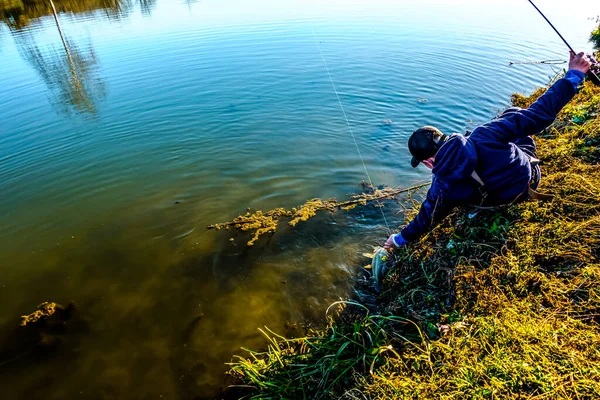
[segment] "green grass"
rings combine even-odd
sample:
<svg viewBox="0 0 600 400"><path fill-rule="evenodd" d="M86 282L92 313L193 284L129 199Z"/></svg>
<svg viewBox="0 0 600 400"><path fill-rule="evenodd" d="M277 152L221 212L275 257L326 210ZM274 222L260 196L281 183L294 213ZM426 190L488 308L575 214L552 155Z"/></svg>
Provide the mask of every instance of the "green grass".
<svg viewBox="0 0 600 400"><path fill-rule="evenodd" d="M594 46L594 47L596 50L600 50L600 24L591 34L589 40Z"/></svg>
<svg viewBox="0 0 600 400"><path fill-rule="evenodd" d="M402 399L406 398L467 399L600 399L600 149L600 119L598 115L600 88L587 83L585 87L561 113L555 124L536 139L539 155L543 162L541 191L555 194L553 201L521 203L501 212L483 212L470 219L469 210L458 210L418 242L400 251L396 267L383 283L378 314L331 319L329 325L305 338L289 340L268 332L268 350L237 359L230 372L243 386L247 397L265 399ZM512 96L515 104L526 107L544 92L542 88L531 96Z"/></svg>
<svg viewBox="0 0 600 400"><path fill-rule="evenodd" d="M312 332L314 335L301 338L287 339L265 328L262 332L268 340L267 349L262 352L248 351L250 358L237 357L237 361L233 363L230 373L244 381L244 387L253 389L250 398L271 399L289 398L294 399L315 399L330 398L337 392L352 383L357 373L364 375L373 374L374 369L385 362L386 353L399 355L391 343L395 341L402 325L411 325L419 337L423 338L417 325L398 316L364 315L351 322L337 323L331 318L326 329ZM340 302L333 305L343 308L347 306L363 307L354 302Z"/></svg>

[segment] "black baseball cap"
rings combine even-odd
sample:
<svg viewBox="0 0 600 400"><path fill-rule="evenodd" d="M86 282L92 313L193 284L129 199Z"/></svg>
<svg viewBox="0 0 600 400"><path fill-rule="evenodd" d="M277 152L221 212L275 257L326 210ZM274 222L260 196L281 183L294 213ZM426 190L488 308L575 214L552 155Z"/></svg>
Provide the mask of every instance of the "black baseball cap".
<svg viewBox="0 0 600 400"><path fill-rule="evenodd" d="M430 126L425 126L418 129L409 137L408 146L409 150L412 155L411 164L413 168L417 167L421 161L425 160L435 155L444 141L443 139L445 136L441 131L434 127Z"/></svg>

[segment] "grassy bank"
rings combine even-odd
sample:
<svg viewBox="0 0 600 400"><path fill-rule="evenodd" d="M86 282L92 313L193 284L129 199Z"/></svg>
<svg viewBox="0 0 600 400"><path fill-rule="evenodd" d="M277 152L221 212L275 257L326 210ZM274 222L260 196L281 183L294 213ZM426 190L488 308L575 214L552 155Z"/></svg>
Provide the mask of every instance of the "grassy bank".
<svg viewBox="0 0 600 400"><path fill-rule="evenodd" d="M266 352L250 352L235 360L230 372L240 385L238 397L304 399L486 398L587 399L600 398L600 212L600 88L587 82L585 87L561 113L554 125L537 138L539 156L543 162L541 191L556 195L552 201L521 203L501 212L483 212L469 219L470 209L456 211L419 242L401 250L396 267L385 280L376 315L364 311L360 306L348 305L341 318L332 318L328 326L303 338L289 340L265 330L270 342ZM512 102L525 108L545 91L541 88L529 97L515 95Z"/></svg>

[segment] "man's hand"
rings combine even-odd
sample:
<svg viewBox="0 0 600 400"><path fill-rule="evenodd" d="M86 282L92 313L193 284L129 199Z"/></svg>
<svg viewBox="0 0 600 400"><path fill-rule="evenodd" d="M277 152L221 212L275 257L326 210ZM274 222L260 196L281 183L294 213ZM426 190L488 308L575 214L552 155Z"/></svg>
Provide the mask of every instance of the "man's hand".
<svg viewBox="0 0 600 400"><path fill-rule="evenodd" d="M385 243L383 247L387 250L393 250L403 245L409 243L400 235L402 234L396 234L398 235L391 234Z"/></svg>
<svg viewBox="0 0 600 400"><path fill-rule="evenodd" d="M383 246L385 250L393 250L397 247L396 246L393 240L394 235L390 235L389 237Z"/></svg>
<svg viewBox="0 0 600 400"><path fill-rule="evenodd" d="M587 58L583 52L577 54L570 52L569 70L574 70L579 71L585 74L588 72L591 66L591 62Z"/></svg>

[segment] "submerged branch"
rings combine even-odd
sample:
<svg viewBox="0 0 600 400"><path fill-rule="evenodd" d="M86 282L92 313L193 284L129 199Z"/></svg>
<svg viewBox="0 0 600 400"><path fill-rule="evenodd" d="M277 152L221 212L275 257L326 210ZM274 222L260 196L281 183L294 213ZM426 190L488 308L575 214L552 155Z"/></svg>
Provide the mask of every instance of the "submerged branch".
<svg viewBox="0 0 600 400"><path fill-rule="evenodd" d="M317 198L309 200L297 208L292 208L290 211L283 208L278 208L265 212L258 210L253 213L248 212L244 215L237 216L233 221L215 224L206 228L218 230L232 228L244 232L248 231L252 233L253 237L247 244L251 246L256 242L261 235L275 232L280 221L283 217L287 217L291 218L288 224L294 226L315 216L317 212L326 210L330 212L334 212L338 209L349 210L361 205L365 205L370 202L385 199L391 199L401 194L422 188L432 183L428 182L406 188L395 188L373 189L372 193L363 193L359 195L354 195L350 200L339 202L335 199L324 200Z"/></svg>
<svg viewBox="0 0 600 400"><path fill-rule="evenodd" d="M560 64L564 64L568 61L562 60L543 60L539 61L523 61L509 62L509 66L516 65L528 65L543 64L556 65Z"/></svg>

